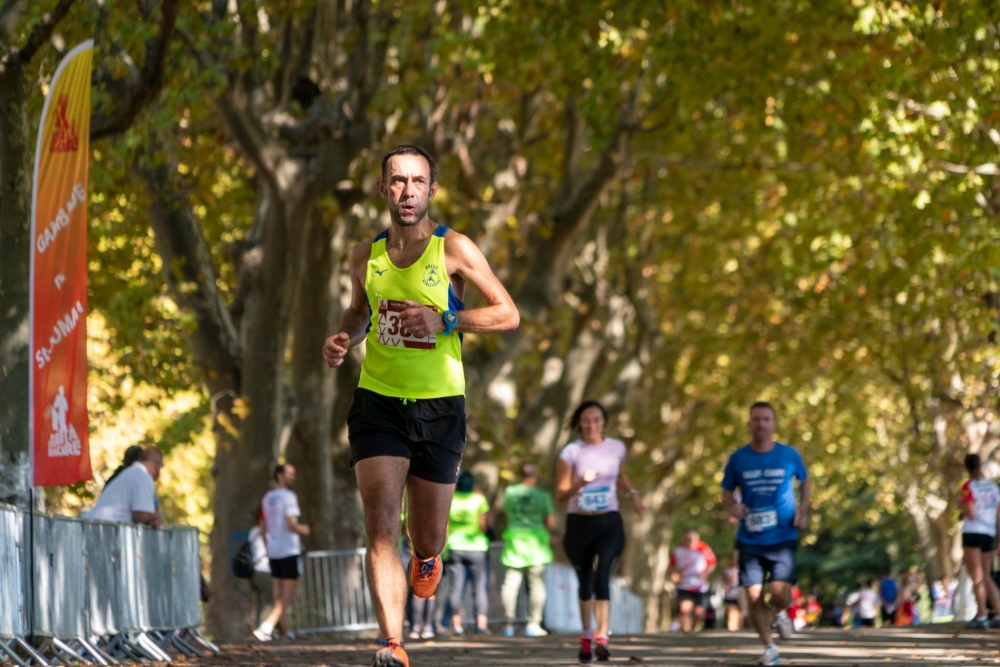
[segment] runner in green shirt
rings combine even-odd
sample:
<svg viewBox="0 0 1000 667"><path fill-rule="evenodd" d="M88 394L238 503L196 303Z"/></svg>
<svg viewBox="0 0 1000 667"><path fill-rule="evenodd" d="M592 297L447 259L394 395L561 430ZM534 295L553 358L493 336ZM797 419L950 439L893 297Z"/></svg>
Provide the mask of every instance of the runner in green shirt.
<svg viewBox="0 0 1000 667"><path fill-rule="evenodd" d="M459 476L452 502L449 517L449 531L446 548L450 551L450 561L446 568L449 578L449 602L452 612L452 633L462 634L462 600L467 573L471 576L473 583L477 634L486 634L488 619L487 574L486 566L490 541L485 533L490 521L490 506L485 496L474 490L475 479L470 471L463 471Z"/></svg>
<svg viewBox="0 0 1000 667"><path fill-rule="evenodd" d="M504 609L506 625L503 632L504 636L514 636L513 620L515 616L517 601L523 578L527 574L529 601L528 623L524 635L532 637L548 634L541 626L546 596L544 577L545 566L553 560L550 532L555 524L552 495L537 487L538 469L534 463L524 462L520 470L522 482L507 488L504 495L503 510L507 517L507 528L503 534L504 544L501 561L507 569L501 593Z"/></svg>

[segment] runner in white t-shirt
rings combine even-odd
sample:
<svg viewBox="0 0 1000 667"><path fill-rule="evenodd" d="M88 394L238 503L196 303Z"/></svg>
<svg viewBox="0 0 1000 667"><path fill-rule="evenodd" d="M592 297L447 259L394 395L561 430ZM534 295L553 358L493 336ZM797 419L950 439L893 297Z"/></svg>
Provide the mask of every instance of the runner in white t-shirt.
<svg viewBox="0 0 1000 667"><path fill-rule="evenodd" d="M292 606L297 588L298 570L298 559L301 553L300 535L309 535L309 527L298 523L298 519L301 514L296 494L291 489L295 481L295 468L289 464L277 465L274 473L275 487L265 495L262 504L267 543L267 552L273 584L274 607L266 619L252 634L261 641L270 641L275 624L279 625L288 638L294 639L285 611Z"/></svg>
<svg viewBox="0 0 1000 667"><path fill-rule="evenodd" d="M87 519L143 524L159 529L162 522L156 501L155 482L163 466L162 452L152 445L141 452L137 461L117 475L107 485L93 508L81 515Z"/></svg>
<svg viewBox="0 0 1000 667"><path fill-rule="evenodd" d="M987 598L994 609L1000 609L1000 593L990 574L996 543L997 526L1000 521L1000 489L996 483L985 478L982 470L980 457L974 453L965 456L965 466L971 478L962 485L960 512L963 518L962 537L964 564L973 584L978 607L976 617L966 623L966 628L983 629L988 627L986 604Z"/></svg>
<svg viewBox="0 0 1000 667"><path fill-rule="evenodd" d="M671 578L677 589L682 632L688 633L692 632L696 623L704 621L706 604L708 598L709 584L708 578L715 569L717 562L716 556L710 547L702 541L696 529L690 528L685 531L682 544L673 550L670 557Z"/></svg>
<svg viewBox="0 0 1000 667"><path fill-rule="evenodd" d="M859 626L866 627L874 627L879 605L880 598L874 588L874 580L869 579L865 581L863 585L859 584L857 589L850 594L845 603L845 618L852 609Z"/></svg>

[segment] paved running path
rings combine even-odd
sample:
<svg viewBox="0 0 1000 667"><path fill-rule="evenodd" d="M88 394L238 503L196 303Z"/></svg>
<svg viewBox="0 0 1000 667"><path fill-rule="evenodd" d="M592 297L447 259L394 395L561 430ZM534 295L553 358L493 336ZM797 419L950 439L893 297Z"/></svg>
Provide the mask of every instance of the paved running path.
<svg viewBox="0 0 1000 667"><path fill-rule="evenodd" d="M982 631L965 630L954 624L932 626L848 631L825 629L796 634L795 639L781 643L781 665L852 667L870 665L906 666L956 665L1000 665L1000 630ZM407 644L412 667L568 667L576 665L576 638L562 636L532 639L489 636L411 642ZM613 655L609 664L655 666L753 665L763 650L751 632L711 631L690 636L671 635L612 636ZM370 664L374 646L371 639L340 637L327 640L302 640L295 642L251 643L225 646L223 655L213 659L181 661L176 664L216 667L251 665L263 667L356 667Z"/></svg>

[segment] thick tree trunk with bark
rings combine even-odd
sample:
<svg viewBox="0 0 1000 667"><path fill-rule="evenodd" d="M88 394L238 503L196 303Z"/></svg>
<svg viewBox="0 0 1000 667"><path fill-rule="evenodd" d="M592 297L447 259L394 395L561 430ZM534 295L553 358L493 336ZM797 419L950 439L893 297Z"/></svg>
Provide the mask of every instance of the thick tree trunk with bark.
<svg viewBox="0 0 1000 667"><path fill-rule="evenodd" d="M11 477L23 474L16 465L28 453L29 296L31 183L33 159L26 113L28 84L21 66L10 64L0 68L0 160L0 398L0 469L5 469ZM10 477L4 485L5 475L0 474L0 502L18 502L17 490L22 484Z"/></svg>
<svg viewBox="0 0 1000 667"><path fill-rule="evenodd" d="M291 386L297 409L285 455L287 460L297 468L297 491L303 501L303 521L311 526L311 535L306 540L311 549L328 549L334 547L336 532L335 499L338 489L334 479L332 455L330 415L336 398L334 371L326 367L321 354L323 343L337 320L331 318L330 304L339 304L339 289L340 266L345 224L338 225L336 237L341 241L335 249L332 224L317 220L311 225L305 248L307 269L303 272L292 322L292 371Z"/></svg>

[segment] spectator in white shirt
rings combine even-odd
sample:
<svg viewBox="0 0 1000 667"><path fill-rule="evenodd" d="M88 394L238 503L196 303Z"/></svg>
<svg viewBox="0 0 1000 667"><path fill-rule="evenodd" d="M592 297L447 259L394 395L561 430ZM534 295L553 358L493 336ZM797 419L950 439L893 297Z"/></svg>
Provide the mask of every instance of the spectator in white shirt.
<svg viewBox="0 0 1000 667"><path fill-rule="evenodd" d="M253 633L258 640L267 641L271 639L275 624L279 625L289 639L294 639L295 635L291 631L286 612L294 600L299 575L298 568L298 559L301 553L300 535L309 535L309 527L298 523L298 519L301 514L296 494L291 489L295 481L295 469L291 464L277 465L274 473L275 487L265 495L262 502L267 544L267 552L273 584L274 605L270 614Z"/></svg>
<svg viewBox="0 0 1000 667"><path fill-rule="evenodd" d="M123 471L107 484L104 490L92 509L83 514L83 518L128 523L144 524L158 529L162 523L155 496L155 481L158 477L163 466L163 455L157 447L151 446L143 450L137 461Z"/></svg>

